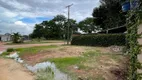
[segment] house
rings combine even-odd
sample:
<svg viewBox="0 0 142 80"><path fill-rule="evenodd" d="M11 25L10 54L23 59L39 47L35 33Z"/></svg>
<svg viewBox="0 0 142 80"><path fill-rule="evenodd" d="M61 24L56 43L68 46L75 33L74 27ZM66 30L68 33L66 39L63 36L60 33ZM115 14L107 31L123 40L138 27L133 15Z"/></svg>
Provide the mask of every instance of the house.
<svg viewBox="0 0 142 80"><path fill-rule="evenodd" d="M11 41L12 39L11 34L7 33L3 35L0 35L0 41Z"/></svg>

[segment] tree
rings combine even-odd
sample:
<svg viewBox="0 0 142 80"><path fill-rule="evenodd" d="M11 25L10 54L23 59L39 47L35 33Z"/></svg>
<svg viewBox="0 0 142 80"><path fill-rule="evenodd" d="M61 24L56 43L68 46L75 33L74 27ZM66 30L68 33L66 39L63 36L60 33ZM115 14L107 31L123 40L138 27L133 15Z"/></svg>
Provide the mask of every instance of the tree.
<svg viewBox="0 0 142 80"><path fill-rule="evenodd" d="M121 10L122 6L121 8L121 4L119 0L100 0L101 4L99 7L94 9L92 14L94 18L94 22L96 26L99 26L103 29L101 30L105 30L107 29L121 26L125 24L126 23L125 19L126 21L125 14L126 13L122 13Z"/></svg>
<svg viewBox="0 0 142 80"><path fill-rule="evenodd" d="M12 38L13 43L22 43L23 41L23 40L20 34L17 32L18 33L13 33Z"/></svg>
<svg viewBox="0 0 142 80"><path fill-rule="evenodd" d="M89 33L95 32L99 30L100 28L97 26L95 26L93 21L95 20L92 18L86 18L86 19L80 22L79 22L78 26L80 29L81 30L84 32Z"/></svg>
<svg viewBox="0 0 142 80"><path fill-rule="evenodd" d="M55 16L52 20L46 21L41 22L43 23L37 24L36 24L33 32L30 36L33 38L39 38L43 37L47 39L62 39L66 37L67 33L67 24L68 26L67 22L67 18L63 15L59 15ZM71 34L72 31L76 31L77 29L76 25L77 25L76 21L72 19L68 20L70 21L70 26L71 24L69 32L71 36Z"/></svg>
<svg viewBox="0 0 142 80"><path fill-rule="evenodd" d="M44 37L44 26L40 24L36 24L34 28L34 30L32 34L31 35L32 38L36 38L41 39L39 38Z"/></svg>
<svg viewBox="0 0 142 80"><path fill-rule="evenodd" d="M59 35L59 38L62 39L64 34L65 34L65 23L67 20L67 18L63 15L58 15L54 17L53 21L54 21L56 25L56 29Z"/></svg>

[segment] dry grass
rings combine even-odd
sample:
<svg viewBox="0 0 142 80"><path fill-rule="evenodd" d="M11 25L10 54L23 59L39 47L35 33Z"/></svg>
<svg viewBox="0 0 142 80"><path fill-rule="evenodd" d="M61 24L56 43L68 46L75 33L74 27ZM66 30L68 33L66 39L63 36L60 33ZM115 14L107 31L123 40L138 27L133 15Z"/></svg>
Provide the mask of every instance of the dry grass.
<svg viewBox="0 0 142 80"><path fill-rule="evenodd" d="M41 50L36 54L31 54L25 55L23 56L24 60L26 60L29 64L33 64L47 60L49 60L55 63L56 65L61 71L66 72L72 75L77 78L79 78L82 80L125 80L127 64L126 65L127 61L127 58L124 56L119 54L115 54L114 51L110 50L110 48L108 47L92 47L74 46L60 46L57 48L53 48ZM79 68L80 69L76 69L73 67L78 66ZM125 62L126 62L126 63L122 63Z"/></svg>

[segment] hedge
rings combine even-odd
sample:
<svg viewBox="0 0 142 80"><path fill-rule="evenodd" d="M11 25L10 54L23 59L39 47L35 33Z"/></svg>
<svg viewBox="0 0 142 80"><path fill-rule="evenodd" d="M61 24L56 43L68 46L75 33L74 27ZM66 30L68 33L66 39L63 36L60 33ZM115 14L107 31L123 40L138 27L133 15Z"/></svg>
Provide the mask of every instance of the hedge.
<svg viewBox="0 0 142 80"><path fill-rule="evenodd" d="M125 39L125 34L96 34L92 35L85 35L77 36L73 37L72 42L71 40L71 45L77 45L92 46L107 46L116 45L121 46L125 45L126 40Z"/></svg>

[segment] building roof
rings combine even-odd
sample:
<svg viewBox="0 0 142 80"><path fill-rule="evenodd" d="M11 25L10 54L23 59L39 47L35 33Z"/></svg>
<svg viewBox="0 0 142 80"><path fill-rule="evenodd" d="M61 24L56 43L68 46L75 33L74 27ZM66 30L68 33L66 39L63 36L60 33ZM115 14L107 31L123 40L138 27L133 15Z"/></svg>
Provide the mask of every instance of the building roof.
<svg viewBox="0 0 142 80"><path fill-rule="evenodd" d="M126 26L126 25L118 27L107 29L109 30L104 30L100 32L97 33L108 33L106 32L111 33L123 33L127 31Z"/></svg>

